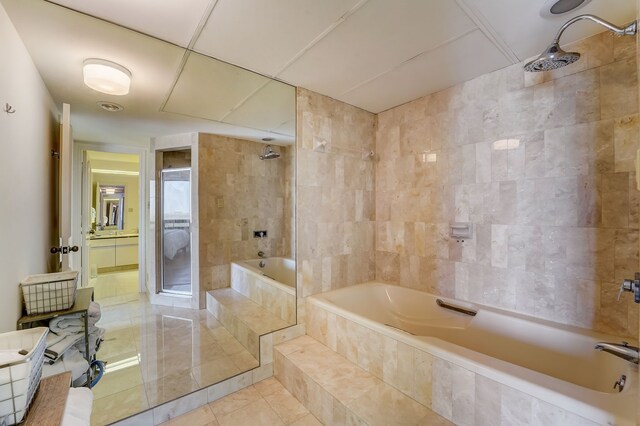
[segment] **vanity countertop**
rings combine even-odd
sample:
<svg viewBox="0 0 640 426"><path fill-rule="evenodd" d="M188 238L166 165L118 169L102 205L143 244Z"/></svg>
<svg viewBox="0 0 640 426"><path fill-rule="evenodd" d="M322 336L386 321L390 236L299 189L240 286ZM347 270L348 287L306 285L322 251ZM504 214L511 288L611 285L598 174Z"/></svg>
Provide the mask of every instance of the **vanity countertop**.
<svg viewBox="0 0 640 426"><path fill-rule="evenodd" d="M90 237L90 240L98 240L111 239L128 238L137 237L140 235L136 234L105 234L101 235L94 235Z"/></svg>

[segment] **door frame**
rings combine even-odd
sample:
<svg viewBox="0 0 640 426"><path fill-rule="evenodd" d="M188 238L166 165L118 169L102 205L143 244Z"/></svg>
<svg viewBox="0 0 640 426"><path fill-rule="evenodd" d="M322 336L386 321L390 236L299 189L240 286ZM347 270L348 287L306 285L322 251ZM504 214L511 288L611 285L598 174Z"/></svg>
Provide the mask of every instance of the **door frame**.
<svg viewBox="0 0 640 426"><path fill-rule="evenodd" d="M147 274L147 264L146 260L147 248L147 232L146 219L148 215L149 198L147 188L147 164L149 151L146 147L129 146L107 143L81 142L75 142L73 149L74 154L73 161L72 216L72 236L75 242L83 239L82 230L81 203L82 197L83 151L94 151L112 153L133 154L139 156L138 181L139 189L138 258L139 292L143 294L146 290ZM90 272L83 264L80 270L82 286L87 286Z"/></svg>

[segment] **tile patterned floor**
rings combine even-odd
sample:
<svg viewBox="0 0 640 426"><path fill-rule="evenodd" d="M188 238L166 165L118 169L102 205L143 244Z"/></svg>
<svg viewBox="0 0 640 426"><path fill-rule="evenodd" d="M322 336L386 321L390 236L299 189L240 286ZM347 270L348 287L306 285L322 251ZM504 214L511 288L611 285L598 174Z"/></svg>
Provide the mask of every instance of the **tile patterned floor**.
<svg viewBox="0 0 640 426"><path fill-rule="evenodd" d="M102 306L102 317L98 325L106 329L105 340L97 358L107 362L107 373L93 389L95 397L91 425L104 425L216 383L227 378L258 366L258 361L206 310L194 310L153 305L137 293L137 271L101 275L91 283L95 288L96 299Z"/></svg>
<svg viewBox="0 0 640 426"><path fill-rule="evenodd" d="M321 424L313 415L274 378L270 378L234 393L214 402L175 418L163 424L165 426L275 426L281 425L304 426L316 426Z"/></svg>

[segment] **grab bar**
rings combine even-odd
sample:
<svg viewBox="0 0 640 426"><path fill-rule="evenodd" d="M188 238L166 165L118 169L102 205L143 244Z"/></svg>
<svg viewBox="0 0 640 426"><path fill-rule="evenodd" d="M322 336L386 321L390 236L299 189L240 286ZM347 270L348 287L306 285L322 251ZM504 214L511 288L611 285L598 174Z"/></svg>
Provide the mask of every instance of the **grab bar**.
<svg viewBox="0 0 640 426"><path fill-rule="evenodd" d="M411 335L415 335L415 334L398 327L387 323L383 324L389 327L393 328L401 332Z"/></svg>
<svg viewBox="0 0 640 426"><path fill-rule="evenodd" d="M436 304L441 307L445 309L447 309L467 315L471 316L475 316L478 312L475 310L465 308L448 303L440 299L436 299Z"/></svg>

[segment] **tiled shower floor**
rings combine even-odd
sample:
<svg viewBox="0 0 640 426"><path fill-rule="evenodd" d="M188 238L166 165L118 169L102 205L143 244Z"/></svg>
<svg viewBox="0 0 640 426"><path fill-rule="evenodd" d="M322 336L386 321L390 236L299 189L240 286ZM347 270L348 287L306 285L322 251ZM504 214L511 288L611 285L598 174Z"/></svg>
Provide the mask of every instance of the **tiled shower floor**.
<svg viewBox="0 0 640 426"><path fill-rule="evenodd" d="M102 305L102 317L98 325L107 330L104 343L97 357L107 363L107 373L94 388L94 402L91 425L104 425L158 405L258 366L258 361L206 310L195 310L151 305L144 296L139 296L137 292L137 271L100 275L93 284L96 288L96 301ZM120 290L109 294L109 288Z"/></svg>

